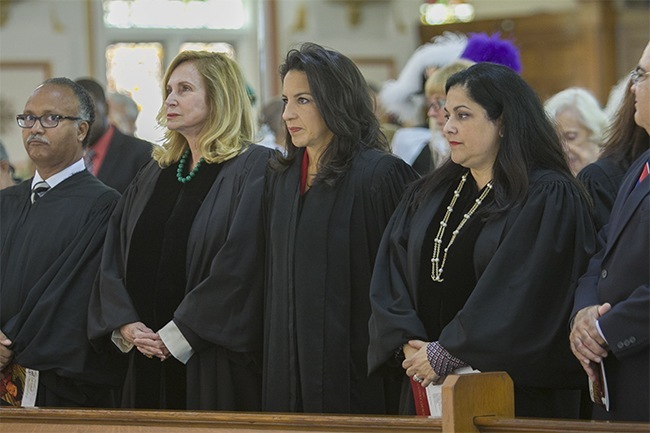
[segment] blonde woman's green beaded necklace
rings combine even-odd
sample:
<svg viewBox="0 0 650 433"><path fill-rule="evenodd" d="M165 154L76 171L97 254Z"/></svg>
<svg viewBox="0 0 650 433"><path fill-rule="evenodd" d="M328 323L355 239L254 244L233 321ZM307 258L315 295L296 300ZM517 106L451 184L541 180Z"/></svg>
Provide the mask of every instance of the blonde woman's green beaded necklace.
<svg viewBox="0 0 650 433"><path fill-rule="evenodd" d="M187 149L183 154L179 162L177 170L177 180L181 183L186 183L192 180L195 176L204 160L203 156L198 161L195 166L189 173L187 176L183 176L183 170L188 156L190 152L190 149Z"/></svg>
<svg viewBox="0 0 650 433"><path fill-rule="evenodd" d="M465 173L462 177L460 182L453 195L450 203L442 220L437 234L434 240L433 252L431 260L432 265L431 278L433 282L444 282L442 276L447 257L448 251L451 246L454 242L459 232L469 219L475 212L492 189L493 188L492 181L489 181L481 194L467 213L463 217L456 229L452 233L451 238L447 246L443 251L443 256L441 261L440 256L442 245L442 239L450 217L458 198L469 173Z"/></svg>

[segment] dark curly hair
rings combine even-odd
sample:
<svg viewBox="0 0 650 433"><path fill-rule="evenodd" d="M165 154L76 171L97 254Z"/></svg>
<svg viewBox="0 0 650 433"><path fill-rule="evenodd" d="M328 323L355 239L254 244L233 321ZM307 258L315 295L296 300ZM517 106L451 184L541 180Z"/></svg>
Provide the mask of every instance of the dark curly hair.
<svg viewBox="0 0 650 433"><path fill-rule="evenodd" d="M380 130L380 124L374 113L374 103L367 83L357 66L347 57L338 52L323 47L314 43L305 43L298 49L290 50L280 68L280 74L282 81L290 70L305 72L311 93L325 123L334 136L320 158L317 178L332 186L347 172L355 154L360 150L366 148L374 148L388 151L389 147L387 139ZM275 161L273 168L280 171L286 169L296 157L298 149L294 146L290 134L287 133L287 155Z"/></svg>
<svg viewBox="0 0 650 433"><path fill-rule="evenodd" d="M581 184L575 180L568 165L559 134L545 112L541 101L536 93L518 74L508 67L488 62L476 64L451 76L446 83L446 93L451 88L457 86L464 88L471 99L480 105L486 112L489 119L493 121L500 120L502 134L496 159L493 166L494 194L494 202L487 212L493 215L503 212L524 201L528 194L529 182L529 174L536 169L550 169L564 174L581 192L588 203L589 198ZM415 203L420 203L436 188L439 183L458 178L466 169L449 159L445 164L422 180Z"/></svg>

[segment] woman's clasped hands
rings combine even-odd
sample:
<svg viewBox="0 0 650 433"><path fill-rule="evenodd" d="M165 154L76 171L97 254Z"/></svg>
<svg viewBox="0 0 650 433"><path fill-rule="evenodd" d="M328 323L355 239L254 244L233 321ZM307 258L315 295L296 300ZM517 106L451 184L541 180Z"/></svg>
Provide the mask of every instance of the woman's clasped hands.
<svg viewBox="0 0 650 433"><path fill-rule="evenodd" d="M156 357L163 361L165 361L171 354L160 337L160 335L145 325L141 322L133 322L120 327L119 331L123 338L129 343L134 345L141 353L149 358Z"/></svg>
<svg viewBox="0 0 650 433"><path fill-rule="evenodd" d="M427 387L430 383L437 384L441 383L443 378L436 373L429 362L427 355L427 348L428 342L420 340L411 340L403 346L403 350L405 358L401 365L405 369L407 376L412 377L415 381L420 383L422 387Z"/></svg>

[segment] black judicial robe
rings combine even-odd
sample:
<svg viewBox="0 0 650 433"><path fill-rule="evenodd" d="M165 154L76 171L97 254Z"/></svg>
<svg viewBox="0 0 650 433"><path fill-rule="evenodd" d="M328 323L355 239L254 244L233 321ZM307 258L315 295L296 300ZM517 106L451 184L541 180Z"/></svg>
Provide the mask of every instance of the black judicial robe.
<svg viewBox="0 0 650 433"><path fill-rule="evenodd" d="M370 290L372 310L368 359L370 372L388 371L397 349L411 339L437 341L453 355L480 371L507 371L517 386L545 388L579 388L585 386L584 373L569 349L567 320L571 311L576 283L595 247L595 235L588 207L575 186L564 177L548 170L532 172L528 197L522 205L513 208L498 218L486 221L475 243L472 266L478 281L464 305L438 335L428 336L418 314L426 314L427 305L420 305L417 295L422 263L430 263L421 257L423 239L439 207L449 205L442 201L449 188L457 187L458 179L440 186L417 210L411 209L416 189L410 190L395 212L386 230L378 253Z"/></svg>
<svg viewBox="0 0 650 433"><path fill-rule="evenodd" d="M99 395L68 394L61 386L61 378L82 383L111 387L120 385L121 376L115 366L115 359L95 353L86 336L87 308L93 282L98 271L103 243L110 216L119 198L119 193L108 187L85 170L70 177L51 189L32 206L30 199L31 179L0 192L0 328L13 342L16 363L40 371L40 383L60 397L82 406L93 406L100 403L96 399Z"/></svg>
<svg viewBox="0 0 650 433"><path fill-rule="evenodd" d="M347 174L334 188L318 181L301 197L300 190L302 150L286 171L275 174L269 197L269 273L265 309L264 410L275 411L325 413L384 413L386 409L383 379L368 378L366 364L369 314L368 289L376 252L385 226L405 189L417 176L410 166L394 156L375 150L363 150L355 157Z"/></svg>
<svg viewBox="0 0 650 433"><path fill-rule="evenodd" d="M593 214L597 232L607 223L618 192L626 173L627 169L619 163L617 163L611 158L604 158L588 165L579 172L577 177L583 184L591 196L593 203Z"/></svg>
<svg viewBox="0 0 650 433"><path fill-rule="evenodd" d="M187 408L213 410L259 410L261 403L261 370L264 263L265 242L262 219L262 207L267 163L271 150L252 144L244 153L224 163L198 211L190 229L187 246L185 295L173 314L173 320L195 351L186 365L187 379ZM153 161L145 166L127 189L112 218L108 231L99 280L93 292L89 310L89 337L100 347L111 346L110 336L113 330L125 324L140 320L124 281L133 232L143 210L152 194L162 169ZM134 390L124 389L127 394Z"/></svg>

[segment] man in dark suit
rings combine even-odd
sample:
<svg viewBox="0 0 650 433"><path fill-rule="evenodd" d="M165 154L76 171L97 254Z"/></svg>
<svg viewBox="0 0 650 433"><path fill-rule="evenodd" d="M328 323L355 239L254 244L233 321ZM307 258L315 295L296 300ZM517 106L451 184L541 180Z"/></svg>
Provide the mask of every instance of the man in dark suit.
<svg viewBox="0 0 650 433"><path fill-rule="evenodd" d="M619 191L611 213L609 224L604 226L599 235L601 249L591 260L587 271L580 280L576 291L570 342L572 350L592 381L597 381L603 363L609 396L609 410L603 410L598 404L594 410L594 418L631 421L650 421L650 368L649 347L650 325L650 254L649 250L650 230L650 178L648 174L650 151L646 151L630 168ZM650 42L631 77L636 109L634 117L637 124L650 132Z"/></svg>
<svg viewBox="0 0 650 433"><path fill-rule="evenodd" d="M107 185L123 193L140 168L151 159L152 144L143 140L123 134L120 130L110 124L108 115L109 109L104 90L100 84L92 79L85 78L75 80L92 95L95 105L95 112L96 120L90 132L89 143L84 156L88 170Z"/></svg>

